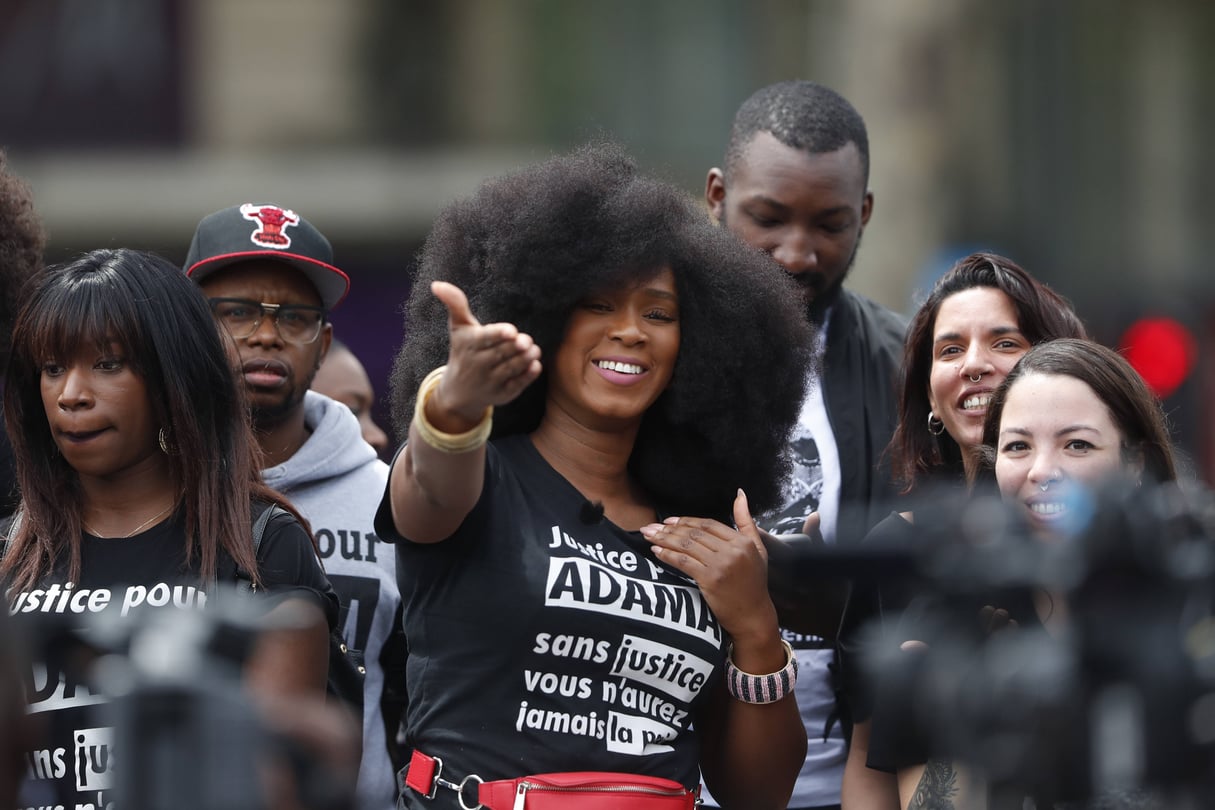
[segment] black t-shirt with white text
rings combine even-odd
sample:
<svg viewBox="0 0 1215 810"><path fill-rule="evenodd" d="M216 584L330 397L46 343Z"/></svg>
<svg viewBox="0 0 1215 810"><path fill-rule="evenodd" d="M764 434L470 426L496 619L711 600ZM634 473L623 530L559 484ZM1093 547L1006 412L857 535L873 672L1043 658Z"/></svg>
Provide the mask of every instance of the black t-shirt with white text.
<svg viewBox="0 0 1215 810"><path fill-rule="evenodd" d="M30 634L69 633L85 639L97 636L101 614L135 622L148 618L148 612L177 609L204 610L209 598L223 598L197 575L197 554L193 566L186 562L183 517L180 509L172 518L130 538L98 538L85 533L82 538L82 572L78 582L67 580L67 552L62 554L55 571L26 592L7 591L5 598L16 623ZM115 731L106 717L107 697L92 685L89 673L64 662L42 660L34 663L29 680L29 710L44 733L36 750L28 751L20 807L107 808L114 800L115 767L149 767L149 763L124 763L123 752L114 750ZM259 570L269 598L298 597L312 601L323 609L331 626L337 621L338 601L320 566L307 533L292 515L283 513L270 521L258 551ZM217 575L219 582L235 581L235 564L225 555Z"/></svg>
<svg viewBox="0 0 1215 810"><path fill-rule="evenodd" d="M437 544L412 544L395 533L386 496L377 516L377 535L397 543L399 580L410 647L407 682L409 687L408 739L419 751L444 759L444 778L456 781L474 773L488 780L559 771L598 770L662 776L694 788L698 782L699 743L691 723L724 663L724 633L694 582L657 562L641 533L625 531L603 518L591 523L582 513L586 499L545 461L525 435L490 442L482 497L453 536ZM454 792L441 790L432 802L407 789L403 795L407 807L456 808Z"/></svg>

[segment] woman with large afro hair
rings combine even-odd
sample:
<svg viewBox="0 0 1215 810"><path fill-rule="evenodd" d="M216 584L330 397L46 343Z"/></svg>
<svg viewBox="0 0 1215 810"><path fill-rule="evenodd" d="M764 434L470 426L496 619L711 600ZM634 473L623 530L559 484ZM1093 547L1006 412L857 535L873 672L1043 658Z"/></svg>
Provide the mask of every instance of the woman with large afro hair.
<svg viewBox="0 0 1215 810"><path fill-rule="evenodd" d="M714 225L692 198L669 184L643 175L618 145L595 143L490 181L440 213L421 253L417 277L405 308L407 328L391 379L394 426L408 439L398 453L376 524L380 538L396 544L410 650L406 738L419 753L443 759L452 783L469 774L501 780L538 772L595 770L666 777L694 790L701 777L725 807L784 807L804 758L806 738L791 691L746 694L754 672L789 687L797 663L781 637L766 583L767 555L752 516L777 506L789 465L785 450L805 393L813 337L792 282L774 261ZM619 697L639 690L669 702L662 721L620 708ZM458 806L422 798L436 782L420 779L403 792L407 807ZM634 745L626 745L603 725L623 710ZM540 673L555 673L568 689L545 690ZM579 639L577 651L558 646L557 639ZM554 717L586 719L585 725L556 723ZM675 592L684 610L669 610Z"/></svg>

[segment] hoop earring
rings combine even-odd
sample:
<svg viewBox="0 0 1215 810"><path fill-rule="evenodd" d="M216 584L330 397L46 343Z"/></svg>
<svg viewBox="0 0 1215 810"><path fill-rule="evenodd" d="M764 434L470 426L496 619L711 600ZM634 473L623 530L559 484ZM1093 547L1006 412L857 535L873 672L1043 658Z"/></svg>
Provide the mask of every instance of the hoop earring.
<svg viewBox="0 0 1215 810"><path fill-rule="evenodd" d="M931 410L928 415L927 424L929 433L935 436L939 436L944 432L945 428L943 421L936 417L934 413Z"/></svg>
<svg viewBox="0 0 1215 810"><path fill-rule="evenodd" d="M165 428L161 427L158 432L158 444L160 449L165 455L170 456L175 455L177 449L172 443Z"/></svg>

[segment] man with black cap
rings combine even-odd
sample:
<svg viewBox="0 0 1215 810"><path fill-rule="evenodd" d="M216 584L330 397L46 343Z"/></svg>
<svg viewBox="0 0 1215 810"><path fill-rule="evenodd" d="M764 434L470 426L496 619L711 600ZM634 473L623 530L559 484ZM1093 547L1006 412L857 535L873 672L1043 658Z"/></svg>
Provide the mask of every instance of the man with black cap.
<svg viewBox="0 0 1215 810"><path fill-rule="evenodd" d="M247 387L254 428L264 455L264 481L289 497L312 525L326 571L342 602L341 630L348 646L365 653L366 671L363 719L363 755L358 784L358 807L370 810L387 810L395 804L395 785L385 726L395 730L399 717L387 718L379 711L384 694L385 662L403 659L403 638L399 633L401 603L395 577L395 558L374 535L373 520L387 477L387 467L362 437L359 422L347 407L309 389L333 338L328 313L345 298L351 281L334 263L330 242L310 223L292 210L276 205L246 203L212 213L199 223L186 258L185 271L205 291L217 322L230 336L236 370Z"/></svg>

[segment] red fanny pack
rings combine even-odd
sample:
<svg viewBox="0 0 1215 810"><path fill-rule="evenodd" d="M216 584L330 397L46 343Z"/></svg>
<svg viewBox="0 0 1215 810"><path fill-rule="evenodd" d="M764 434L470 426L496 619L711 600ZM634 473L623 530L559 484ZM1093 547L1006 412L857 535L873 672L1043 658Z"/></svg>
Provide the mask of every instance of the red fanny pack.
<svg viewBox="0 0 1215 810"><path fill-rule="evenodd" d="M490 782L479 785L478 796L482 806L491 810L619 810L626 807L632 810L692 810L696 805L696 794L677 782L663 778L630 774L605 772L564 772L526 776L515 779Z"/></svg>
<svg viewBox="0 0 1215 810"><path fill-rule="evenodd" d="M469 775L457 784L442 778L442 759L431 757L414 750L404 785L432 799L438 787L443 787L457 791L460 806L466 810L596 810L693 810L699 803L698 791L689 790L678 782L664 778L624 773L602 772L566 772L530 775L517 778L485 782L475 775ZM477 785L476 800L471 801L464 791L471 783Z"/></svg>

